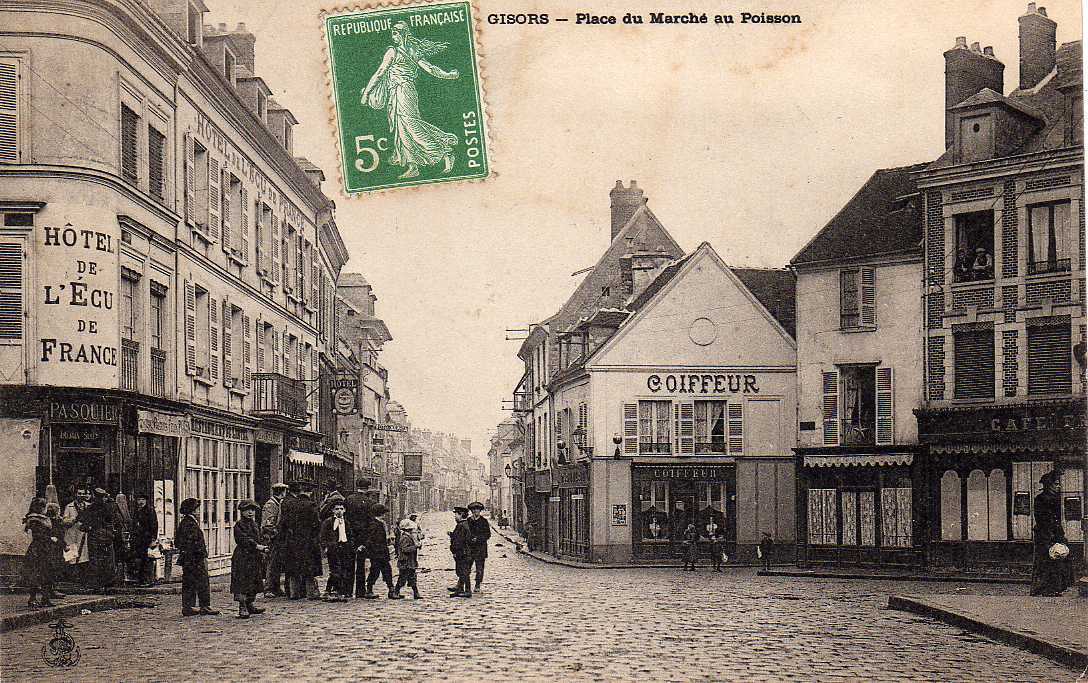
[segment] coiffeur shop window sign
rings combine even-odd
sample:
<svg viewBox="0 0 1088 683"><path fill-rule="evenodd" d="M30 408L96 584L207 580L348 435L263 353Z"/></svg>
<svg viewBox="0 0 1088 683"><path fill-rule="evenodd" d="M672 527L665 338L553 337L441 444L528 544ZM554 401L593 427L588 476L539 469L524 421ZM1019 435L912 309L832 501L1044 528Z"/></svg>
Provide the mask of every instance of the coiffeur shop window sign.
<svg viewBox="0 0 1088 683"><path fill-rule="evenodd" d="M711 465L661 465L659 466L635 466L632 470L634 475L640 479L665 480L675 480L679 479L712 481L727 478L733 471L733 466Z"/></svg>
<svg viewBox="0 0 1088 683"><path fill-rule="evenodd" d="M663 390L671 394L723 394L730 393L759 394L756 374L738 374L682 373L680 374L652 374L647 377L646 386L651 393L658 393Z"/></svg>

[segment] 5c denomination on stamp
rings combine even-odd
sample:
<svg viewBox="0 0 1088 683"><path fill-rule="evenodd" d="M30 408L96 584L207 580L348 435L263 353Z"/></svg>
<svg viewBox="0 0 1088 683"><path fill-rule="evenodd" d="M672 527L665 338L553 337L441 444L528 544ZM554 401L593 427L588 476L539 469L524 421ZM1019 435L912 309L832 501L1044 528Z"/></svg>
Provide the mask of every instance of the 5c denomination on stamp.
<svg viewBox="0 0 1088 683"><path fill-rule="evenodd" d="M487 178L490 172L483 89L477 55L474 9L468 1L420 3L327 12L322 15L328 53L328 68L340 148L343 189L349 193L444 182Z"/></svg>

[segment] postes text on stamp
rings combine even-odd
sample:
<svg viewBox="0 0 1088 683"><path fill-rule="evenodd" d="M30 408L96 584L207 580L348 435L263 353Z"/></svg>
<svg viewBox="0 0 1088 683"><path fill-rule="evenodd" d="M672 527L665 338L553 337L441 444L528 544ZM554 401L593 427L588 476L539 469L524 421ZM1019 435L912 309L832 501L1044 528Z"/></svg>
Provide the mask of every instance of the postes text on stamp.
<svg viewBox="0 0 1088 683"><path fill-rule="evenodd" d="M328 48L330 77L341 156L343 188L349 194L367 191L488 177L490 170L483 94L475 38L473 9L469 1L401 5L324 14L323 23Z"/></svg>

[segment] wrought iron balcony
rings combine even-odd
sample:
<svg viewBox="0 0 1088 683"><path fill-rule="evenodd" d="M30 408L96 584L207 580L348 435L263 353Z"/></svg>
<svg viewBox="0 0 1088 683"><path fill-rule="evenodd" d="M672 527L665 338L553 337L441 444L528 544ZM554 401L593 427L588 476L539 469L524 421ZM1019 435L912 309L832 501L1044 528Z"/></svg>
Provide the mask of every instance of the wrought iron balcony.
<svg viewBox="0 0 1088 683"><path fill-rule="evenodd" d="M1028 264L1028 275L1056 272L1069 272L1071 268L1071 261L1068 257L1063 259L1058 259L1042 261L1030 261Z"/></svg>
<svg viewBox="0 0 1088 683"><path fill-rule="evenodd" d="M254 390L252 414L258 417L276 417L305 423L309 418L307 410L306 390L305 383L277 373L254 373L252 377Z"/></svg>
<svg viewBox="0 0 1088 683"><path fill-rule="evenodd" d="M152 395L161 397L165 396L166 390L165 374L166 370L166 352L160 349L152 348L150 352L151 364L151 391Z"/></svg>

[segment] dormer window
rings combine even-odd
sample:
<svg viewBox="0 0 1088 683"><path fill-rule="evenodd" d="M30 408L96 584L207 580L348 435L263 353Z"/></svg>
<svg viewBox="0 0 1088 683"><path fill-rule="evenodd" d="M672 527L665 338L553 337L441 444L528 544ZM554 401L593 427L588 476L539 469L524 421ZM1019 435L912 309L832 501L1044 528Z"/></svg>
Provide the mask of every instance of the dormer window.
<svg viewBox="0 0 1088 683"><path fill-rule="evenodd" d="M223 71L225 79L233 86L235 83L234 77L235 71L236 59L230 51L224 48L224 54Z"/></svg>
<svg viewBox="0 0 1088 683"><path fill-rule="evenodd" d="M285 117L283 124L283 141L284 147L289 153L292 149L292 134L291 125Z"/></svg>
<svg viewBox="0 0 1088 683"><path fill-rule="evenodd" d="M994 152L993 120L991 114L964 116L960 118L960 162L968 162L993 158Z"/></svg>
<svg viewBox="0 0 1088 683"><path fill-rule="evenodd" d="M262 122L262 123L266 121L267 105L267 99L263 92L258 89L257 94L257 116Z"/></svg>
<svg viewBox="0 0 1088 683"><path fill-rule="evenodd" d="M200 47L202 41L202 14L190 3L187 7L187 42L192 45Z"/></svg>

